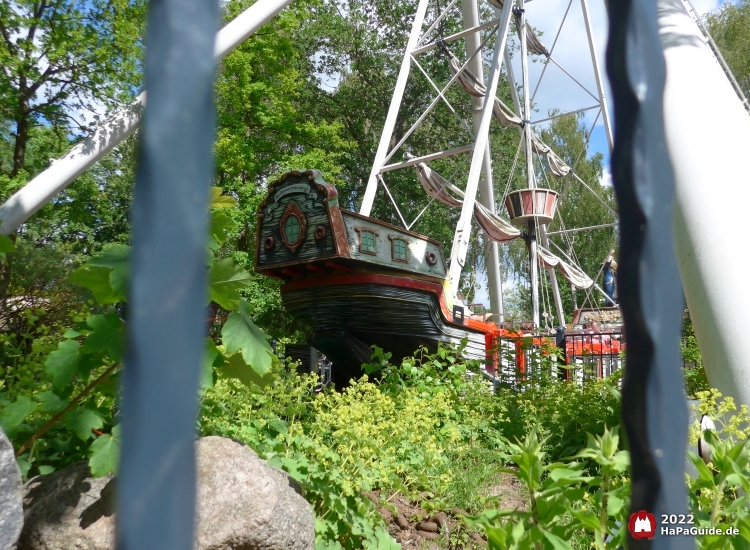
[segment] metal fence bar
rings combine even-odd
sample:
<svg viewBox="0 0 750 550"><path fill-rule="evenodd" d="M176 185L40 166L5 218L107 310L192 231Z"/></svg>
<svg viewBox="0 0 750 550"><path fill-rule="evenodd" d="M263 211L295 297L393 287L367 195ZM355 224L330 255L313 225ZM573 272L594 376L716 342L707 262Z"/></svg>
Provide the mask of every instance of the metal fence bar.
<svg viewBox="0 0 750 550"><path fill-rule="evenodd" d="M539 334L513 337L503 336L496 338L493 346L497 353L487 367L488 373L496 377L499 382L505 383L512 387L517 387L526 382L533 382L541 375L572 381L582 382L586 380L606 378L620 370L624 364L624 359L620 353L625 350L624 336L622 332L615 331L591 334L565 334L560 343L556 343L554 337ZM561 348L559 361L544 360L555 346Z"/></svg>
<svg viewBox="0 0 750 550"><path fill-rule="evenodd" d="M672 245L672 210L674 178L665 139L663 109L665 62L657 26L656 3L651 0L624 0L609 3L609 35L607 63L615 107L615 145L612 160L612 174L620 215L620 237L619 296L628 339L628 364L623 383L623 418L631 455L631 512L645 510L655 514L687 514L687 506L684 476L688 417L678 350L682 304L682 293ZM643 541L643 547L666 548L695 548L693 537L663 537L658 529L653 543Z"/></svg>
<svg viewBox="0 0 750 550"><path fill-rule="evenodd" d="M152 0L149 4L145 78L150 93L140 134L140 151L133 212L133 256L131 262L126 361L123 377L122 457L118 483L117 550L192 550L196 484L194 446L200 364L205 347L206 255L208 189L213 175L212 147L214 136L213 84L215 73L214 46L219 8L215 0Z"/></svg>

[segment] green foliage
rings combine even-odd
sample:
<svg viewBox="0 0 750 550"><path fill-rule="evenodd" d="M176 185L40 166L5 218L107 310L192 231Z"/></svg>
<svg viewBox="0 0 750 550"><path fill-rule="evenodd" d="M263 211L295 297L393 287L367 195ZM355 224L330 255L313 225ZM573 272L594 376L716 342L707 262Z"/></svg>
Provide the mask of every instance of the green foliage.
<svg viewBox="0 0 750 550"><path fill-rule="evenodd" d="M709 31L739 84L746 97L750 97L750 35L747 30L750 26L750 0L741 0L735 3L726 2L718 9L707 14L705 18Z"/></svg>
<svg viewBox="0 0 750 550"><path fill-rule="evenodd" d="M272 464L283 468L301 484L316 513L318 548L376 548L382 520L362 491L380 490L383 497L397 492L411 498L424 491L437 496L423 506L432 512L458 507L476 512L498 503L498 496L487 496L488 487L516 453L508 437L527 428L518 418L532 422L531 403L543 412L536 423L542 432L556 435L558 430L583 430L588 426L592 435L587 441L585 431L573 438L535 442L543 458L544 448L558 454L580 442L590 447L565 468L554 466L555 474L569 480L556 484L569 492L559 496L593 511L602 499L612 512L608 520L627 509L620 479L624 463L615 432L605 430L601 413L604 406L593 402L611 395L612 416L617 417L617 402L608 388L550 381L544 391L532 391L531 385L516 393L509 389L496 394L476 372L478 365L463 358L460 350L441 346L432 354L423 349L398 364L391 364L390 355L377 348L364 368L367 374L340 392L313 393L316 377L297 376L284 369L262 390L220 377L204 396L200 423L202 435L224 435L247 443ZM603 496L593 488L590 493L576 485L597 475L609 476ZM527 476L549 467L540 460L524 470ZM565 399L569 411L558 418L551 409ZM550 527L551 536L558 532Z"/></svg>
<svg viewBox="0 0 750 550"><path fill-rule="evenodd" d="M701 434L699 421L691 427L690 446L694 449L700 436L710 447L710 462L706 463L694 452L688 450L688 457L697 470L697 477L688 478L690 512L694 515L696 528L720 526L725 529L730 526L739 529L739 537L708 535L698 537L699 548L707 550L737 548L750 543L750 470L748 443L750 435L750 416L747 405L742 405L738 413L732 397L721 399L721 394L717 390L701 391L696 395L700 401L697 412L712 417L719 427L716 431L707 430Z"/></svg>
<svg viewBox="0 0 750 550"><path fill-rule="evenodd" d="M686 393L689 398L697 399L696 395L700 392L708 391L710 389L693 325L687 309L683 324L683 337L680 345L683 364L683 371Z"/></svg>
<svg viewBox="0 0 750 550"><path fill-rule="evenodd" d="M5 235L0 235L0 260L5 261L7 253L15 252L16 248L13 242L10 238Z"/></svg>
<svg viewBox="0 0 750 550"><path fill-rule="evenodd" d="M553 550L573 549L572 542L584 532L592 534L596 548L600 549L621 547L625 540L628 507L627 502L629 488L624 473L629 465L628 453L618 449L619 441L616 429L611 431L605 428L601 436L588 435L588 446L576 455L561 462L545 463L544 443L533 429L522 441L514 443L507 441L509 451L506 456L515 467L504 470L518 478L529 491L528 510L487 510L472 522L483 527L487 535L490 548L499 550L536 547ZM586 459L593 467L596 475L586 475L585 464L575 459Z"/></svg>
<svg viewBox="0 0 750 550"><path fill-rule="evenodd" d="M0 78L0 122L12 121L15 127L12 159L8 166L0 164L0 173L15 177L27 168L25 156L31 129L35 124L45 123L64 131L79 130L85 127L71 111L95 112L102 102L110 108L131 98L141 79L141 39L145 21L145 2L138 0L96 0L76 3L59 0L38 3L27 0L1 0L0 5L0 63L4 68Z"/></svg>
<svg viewBox="0 0 750 550"><path fill-rule="evenodd" d="M67 330L55 347L35 356L41 364L27 363L33 381L12 400L9 393L0 393L0 422L16 446L24 475L51 472L74 461L88 458L93 476L103 476L115 470L119 454L119 427L115 415L117 395L116 377L122 368L125 322L111 308L103 313L91 311L71 329ZM223 306L238 308L229 317L222 333L225 343L218 346L210 339L202 376L202 388L211 387L218 376L237 378L250 385L269 383L273 359L267 337L251 320L249 305L239 297L239 290L247 285L250 275L229 257L216 260L211 252L209 272L231 273L232 285L210 280L210 295ZM71 278L91 291L99 301L97 308L108 305L117 311L126 299L130 246L117 243L91 258L72 274ZM237 207L234 199L222 195L221 189L213 188L211 192L212 217L222 215L226 209ZM213 231L207 241L220 247L227 236L220 231Z"/></svg>
<svg viewBox="0 0 750 550"><path fill-rule="evenodd" d="M523 345L531 349L527 356L529 372L518 378L513 387L501 386L496 395L502 400L507 411L506 420L497 428L508 437L520 439L535 429L544 443L544 451L554 460L559 460L574 453L587 444L587 433L600 434L604 426L617 426L620 421L620 411L619 372L603 380L592 377L579 382L574 375L570 382L558 379L561 369L558 358L561 351L548 343L539 348L531 348L531 340Z"/></svg>

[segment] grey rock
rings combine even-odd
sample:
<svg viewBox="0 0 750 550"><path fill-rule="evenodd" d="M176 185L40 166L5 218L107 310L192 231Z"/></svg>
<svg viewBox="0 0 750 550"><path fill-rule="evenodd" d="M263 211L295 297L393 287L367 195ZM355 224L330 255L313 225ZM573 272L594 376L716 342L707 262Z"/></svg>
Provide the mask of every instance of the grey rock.
<svg viewBox="0 0 750 550"><path fill-rule="evenodd" d="M115 500L114 489L115 480L112 475L100 478L92 478L87 462L79 462L59 471L32 479L27 483L24 500L25 525L19 541L19 549L70 550L108 550L114 547L114 530L115 526L114 507Z"/></svg>
<svg viewBox="0 0 750 550"><path fill-rule="evenodd" d="M287 474L270 466L248 447L228 439L217 437L206 437L197 442L198 504L195 549L201 550L312 550L314 546L314 517L311 507L298 492L298 488ZM114 548L114 477L92 478L86 463L81 462L55 473L37 478L27 485L25 503L26 522L17 550L109 550Z"/></svg>
<svg viewBox="0 0 750 550"><path fill-rule="evenodd" d="M295 485L286 473L270 466L248 447L229 439L217 437L207 437L200 440L198 451L198 498L197 547L201 550L299 550L313 549L315 544L314 517L311 507L298 493Z"/></svg>
<svg viewBox="0 0 750 550"><path fill-rule="evenodd" d="M0 430L0 550L9 550L14 548L23 527L23 510L22 506L23 492L23 486L21 473L16 461L13 447L1 427Z"/></svg>

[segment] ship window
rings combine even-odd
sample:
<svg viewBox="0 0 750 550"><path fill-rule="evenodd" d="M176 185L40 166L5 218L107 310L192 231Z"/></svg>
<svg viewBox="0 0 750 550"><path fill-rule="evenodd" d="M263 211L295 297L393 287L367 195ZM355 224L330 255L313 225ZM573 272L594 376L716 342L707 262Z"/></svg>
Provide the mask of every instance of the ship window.
<svg viewBox="0 0 750 550"><path fill-rule="evenodd" d="M285 228L284 228L286 239L289 243L295 243L298 241L300 234L300 225L299 221L297 217L292 215L287 218L285 224Z"/></svg>
<svg viewBox="0 0 750 550"><path fill-rule="evenodd" d="M361 230L360 233L360 251L365 253L376 254L374 233L370 231Z"/></svg>
<svg viewBox="0 0 750 550"><path fill-rule="evenodd" d="M403 240L399 239L395 239L391 242L393 242L392 254L392 258L397 261L402 261L406 262L408 258L407 257L407 243Z"/></svg>

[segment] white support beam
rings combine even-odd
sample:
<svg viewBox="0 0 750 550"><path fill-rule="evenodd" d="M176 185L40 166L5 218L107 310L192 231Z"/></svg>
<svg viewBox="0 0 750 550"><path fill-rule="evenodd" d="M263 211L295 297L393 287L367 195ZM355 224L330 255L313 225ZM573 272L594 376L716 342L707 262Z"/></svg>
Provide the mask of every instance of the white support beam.
<svg viewBox="0 0 750 550"><path fill-rule="evenodd" d="M566 323L565 316L555 269L551 267L548 271L552 288L553 297L557 314L558 326L565 327ZM539 234L542 245L545 249L549 250L548 237L546 231L546 227L543 225L539 225Z"/></svg>
<svg viewBox="0 0 750 550"><path fill-rule="evenodd" d="M618 223L610 223L608 224L604 224L592 226L562 230L547 232L548 237L549 236L561 234L569 234L584 231L598 229L618 227Z"/></svg>
<svg viewBox="0 0 750 550"><path fill-rule="evenodd" d="M360 214L369 216L371 212L377 190L380 168L385 162L394 128L409 76L411 65L411 55L419 40L429 0L420 0L418 5L404 56L379 144L373 163L368 182L360 209Z"/></svg>
<svg viewBox="0 0 750 550"><path fill-rule="evenodd" d="M487 276L487 284L490 301L490 311L499 315L501 320L504 319L504 307L502 293L502 276L498 243L487 239L485 250L485 265ZM491 212L495 214L495 195L494 190L490 147L489 140L486 144L478 190L478 201ZM479 27L479 17L478 0L462 0L463 22L465 29L475 29ZM474 131L478 131L481 123L483 104L482 98L471 96ZM480 82L484 82L484 70L482 56L473 56L470 61L469 69L477 77ZM481 35L476 32L466 36L465 46L467 58L477 49L481 47L480 41ZM495 8L495 12L498 16L500 11ZM498 18L492 23L498 23Z"/></svg>
<svg viewBox="0 0 750 550"><path fill-rule="evenodd" d="M461 213L455 234L451 251L450 279L453 295L455 295L468 248L473 216L473 210L489 136L490 123L493 115L493 106L500 77L503 53L506 45L512 7L512 2L506 1L502 12L501 23L497 32L496 44L491 67L490 80L484 100L482 114L475 144Z"/></svg>
<svg viewBox="0 0 750 550"><path fill-rule="evenodd" d="M600 104L602 109L602 113L610 154L613 152L613 137L606 97L603 79L596 51L596 47L588 7L587 0L581 0L581 5L589 43L590 53L596 81Z"/></svg>
<svg viewBox="0 0 750 550"><path fill-rule="evenodd" d="M409 159L405 161L384 166L380 169L380 173L382 173L412 166L420 163L424 163L443 158L472 151L475 146L472 144L467 145L422 156Z"/></svg>
<svg viewBox="0 0 750 550"><path fill-rule="evenodd" d="M499 18L480 25L478 24L447 37L442 40L446 45L468 36L473 35L483 30L497 26L500 22ZM431 51L437 48L437 42L432 42L424 46L415 49L411 54L415 56Z"/></svg>
<svg viewBox="0 0 750 550"><path fill-rule="evenodd" d="M529 84L528 63L527 30L524 5L524 0L518 0L518 11L521 17L518 23L520 30L522 81L524 95L523 116L524 121L523 134L525 147L527 186L530 190L536 187L533 160L532 137L532 127L529 123L531 115L531 96ZM535 328L539 327L540 323L539 300L539 282L538 269L539 263L537 255L537 229L536 220L532 219L528 225L528 239L530 266L530 278L532 305L532 321Z"/></svg>
<svg viewBox="0 0 750 550"><path fill-rule="evenodd" d="M458 0L452 0L442 11L442 12L435 20L432 24L422 36L418 42L418 46L425 43L430 36L434 29L444 20Z"/></svg>
<svg viewBox="0 0 750 550"><path fill-rule="evenodd" d="M97 127L92 134L28 183L5 202L0 208L0 233L7 235L14 231L56 195L136 130L140 123L141 116L146 103L146 92L142 92L131 104L115 114ZM218 62L244 40L294 0L259 0L218 32L215 44L215 56Z"/></svg>

